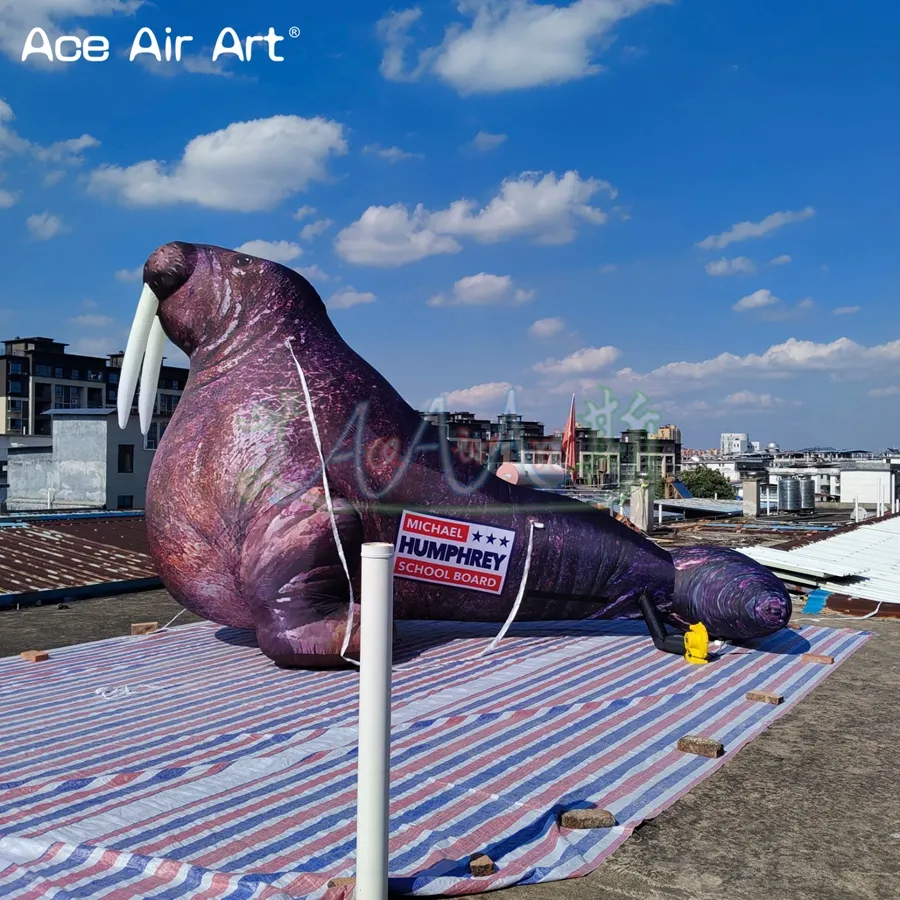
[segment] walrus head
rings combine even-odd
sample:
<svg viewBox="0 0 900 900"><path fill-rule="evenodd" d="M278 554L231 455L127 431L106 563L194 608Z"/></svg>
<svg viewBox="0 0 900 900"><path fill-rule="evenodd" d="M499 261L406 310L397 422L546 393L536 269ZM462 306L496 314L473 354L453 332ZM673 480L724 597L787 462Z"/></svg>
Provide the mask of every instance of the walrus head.
<svg viewBox="0 0 900 900"><path fill-rule="evenodd" d="M235 333L252 334L253 328L266 329L279 314L304 312L307 318L327 316L323 302L313 287L297 272L274 262L216 246L171 242L160 247L151 254L143 269L143 289L123 358L117 402L119 424L123 428L127 425L139 376L141 387L138 406L142 431L146 434L150 426L166 337L193 360L196 354L210 352L225 346Z"/></svg>

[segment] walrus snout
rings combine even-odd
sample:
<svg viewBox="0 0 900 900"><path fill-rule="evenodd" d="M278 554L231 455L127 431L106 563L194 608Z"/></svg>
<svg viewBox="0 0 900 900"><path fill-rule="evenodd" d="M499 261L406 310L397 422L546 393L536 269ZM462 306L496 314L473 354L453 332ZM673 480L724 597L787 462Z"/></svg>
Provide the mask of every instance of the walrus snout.
<svg viewBox="0 0 900 900"><path fill-rule="evenodd" d="M144 283L149 287L160 302L164 301L180 289L190 278L194 270L197 250L194 245L178 241L168 243L160 247L151 254L144 267L143 276Z"/></svg>

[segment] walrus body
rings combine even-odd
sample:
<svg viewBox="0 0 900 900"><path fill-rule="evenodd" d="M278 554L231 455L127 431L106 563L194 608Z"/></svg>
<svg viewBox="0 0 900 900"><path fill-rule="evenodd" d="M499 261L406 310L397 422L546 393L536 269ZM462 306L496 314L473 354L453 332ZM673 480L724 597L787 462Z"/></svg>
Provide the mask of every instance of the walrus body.
<svg viewBox="0 0 900 900"><path fill-rule="evenodd" d="M529 540L533 545L526 590L519 620L636 617L638 595L647 593L658 610L679 628L702 619L707 607L716 614L714 637L756 637L781 629L790 617L790 601L784 587L753 561L740 555L707 557L708 581L696 565L697 557L685 557L686 580L670 553L606 514L571 499L507 483L451 453L447 442L370 366L346 345L328 318L323 302L309 283L289 268L220 248L177 243L158 248L145 265L144 280L158 302L158 319L165 334L191 357L186 389L156 454L148 482L146 519L151 552L165 586L182 605L213 622L255 629L262 652L280 664L304 666L340 666L351 591L357 601L360 548L365 541L396 542L403 510L424 512L477 526L515 532L500 593L395 578L395 617L503 622L510 612L522 582ZM356 608L346 655L357 653L359 612Z"/></svg>

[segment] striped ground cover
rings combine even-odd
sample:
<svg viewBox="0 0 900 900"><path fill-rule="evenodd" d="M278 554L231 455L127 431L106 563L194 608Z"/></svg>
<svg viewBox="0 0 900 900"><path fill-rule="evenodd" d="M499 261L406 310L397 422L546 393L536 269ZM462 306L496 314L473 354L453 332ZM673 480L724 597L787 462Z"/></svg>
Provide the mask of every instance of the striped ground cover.
<svg viewBox="0 0 900 900"><path fill-rule="evenodd" d="M331 878L353 874L357 673L281 671L262 656L246 633L203 623L152 636L123 638L53 651L49 661L35 665L16 658L0 660L0 894L20 900L177 900L340 900L346 889L327 887ZM752 649L731 647L709 666L692 666L655 650L638 622L518 623L494 652L481 656L497 626L430 622L399 623L394 693L391 860L392 890L417 895L459 894L585 875L605 860L644 819L655 816L719 766L823 680L835 668L802 661L801 654L810 650L844 660L870 636L865 633L814 627L780 633ZM556 821L562 808L596 803L616 814L618 826L604 831L561 831ZM723 742L726 756L713 761L676 751L678 737L697 732ZM468 876L468 858L483 851L497 863L494 875L476 880ZM776 691L786 697L780 708L751 702L743 696L751 689Z"/></svg>

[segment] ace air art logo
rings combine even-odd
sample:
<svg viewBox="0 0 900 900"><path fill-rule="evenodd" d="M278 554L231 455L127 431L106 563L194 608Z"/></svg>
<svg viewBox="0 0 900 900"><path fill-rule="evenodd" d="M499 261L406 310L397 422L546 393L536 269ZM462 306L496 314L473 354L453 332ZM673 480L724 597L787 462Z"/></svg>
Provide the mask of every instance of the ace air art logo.
<svg viewBox="0 0 900 900"><path fill-rule="evenodd" d="M502 593L516 532L486 525L449 519L404 510L395 546L393 574L397 577L495 594Z"/></svg>

